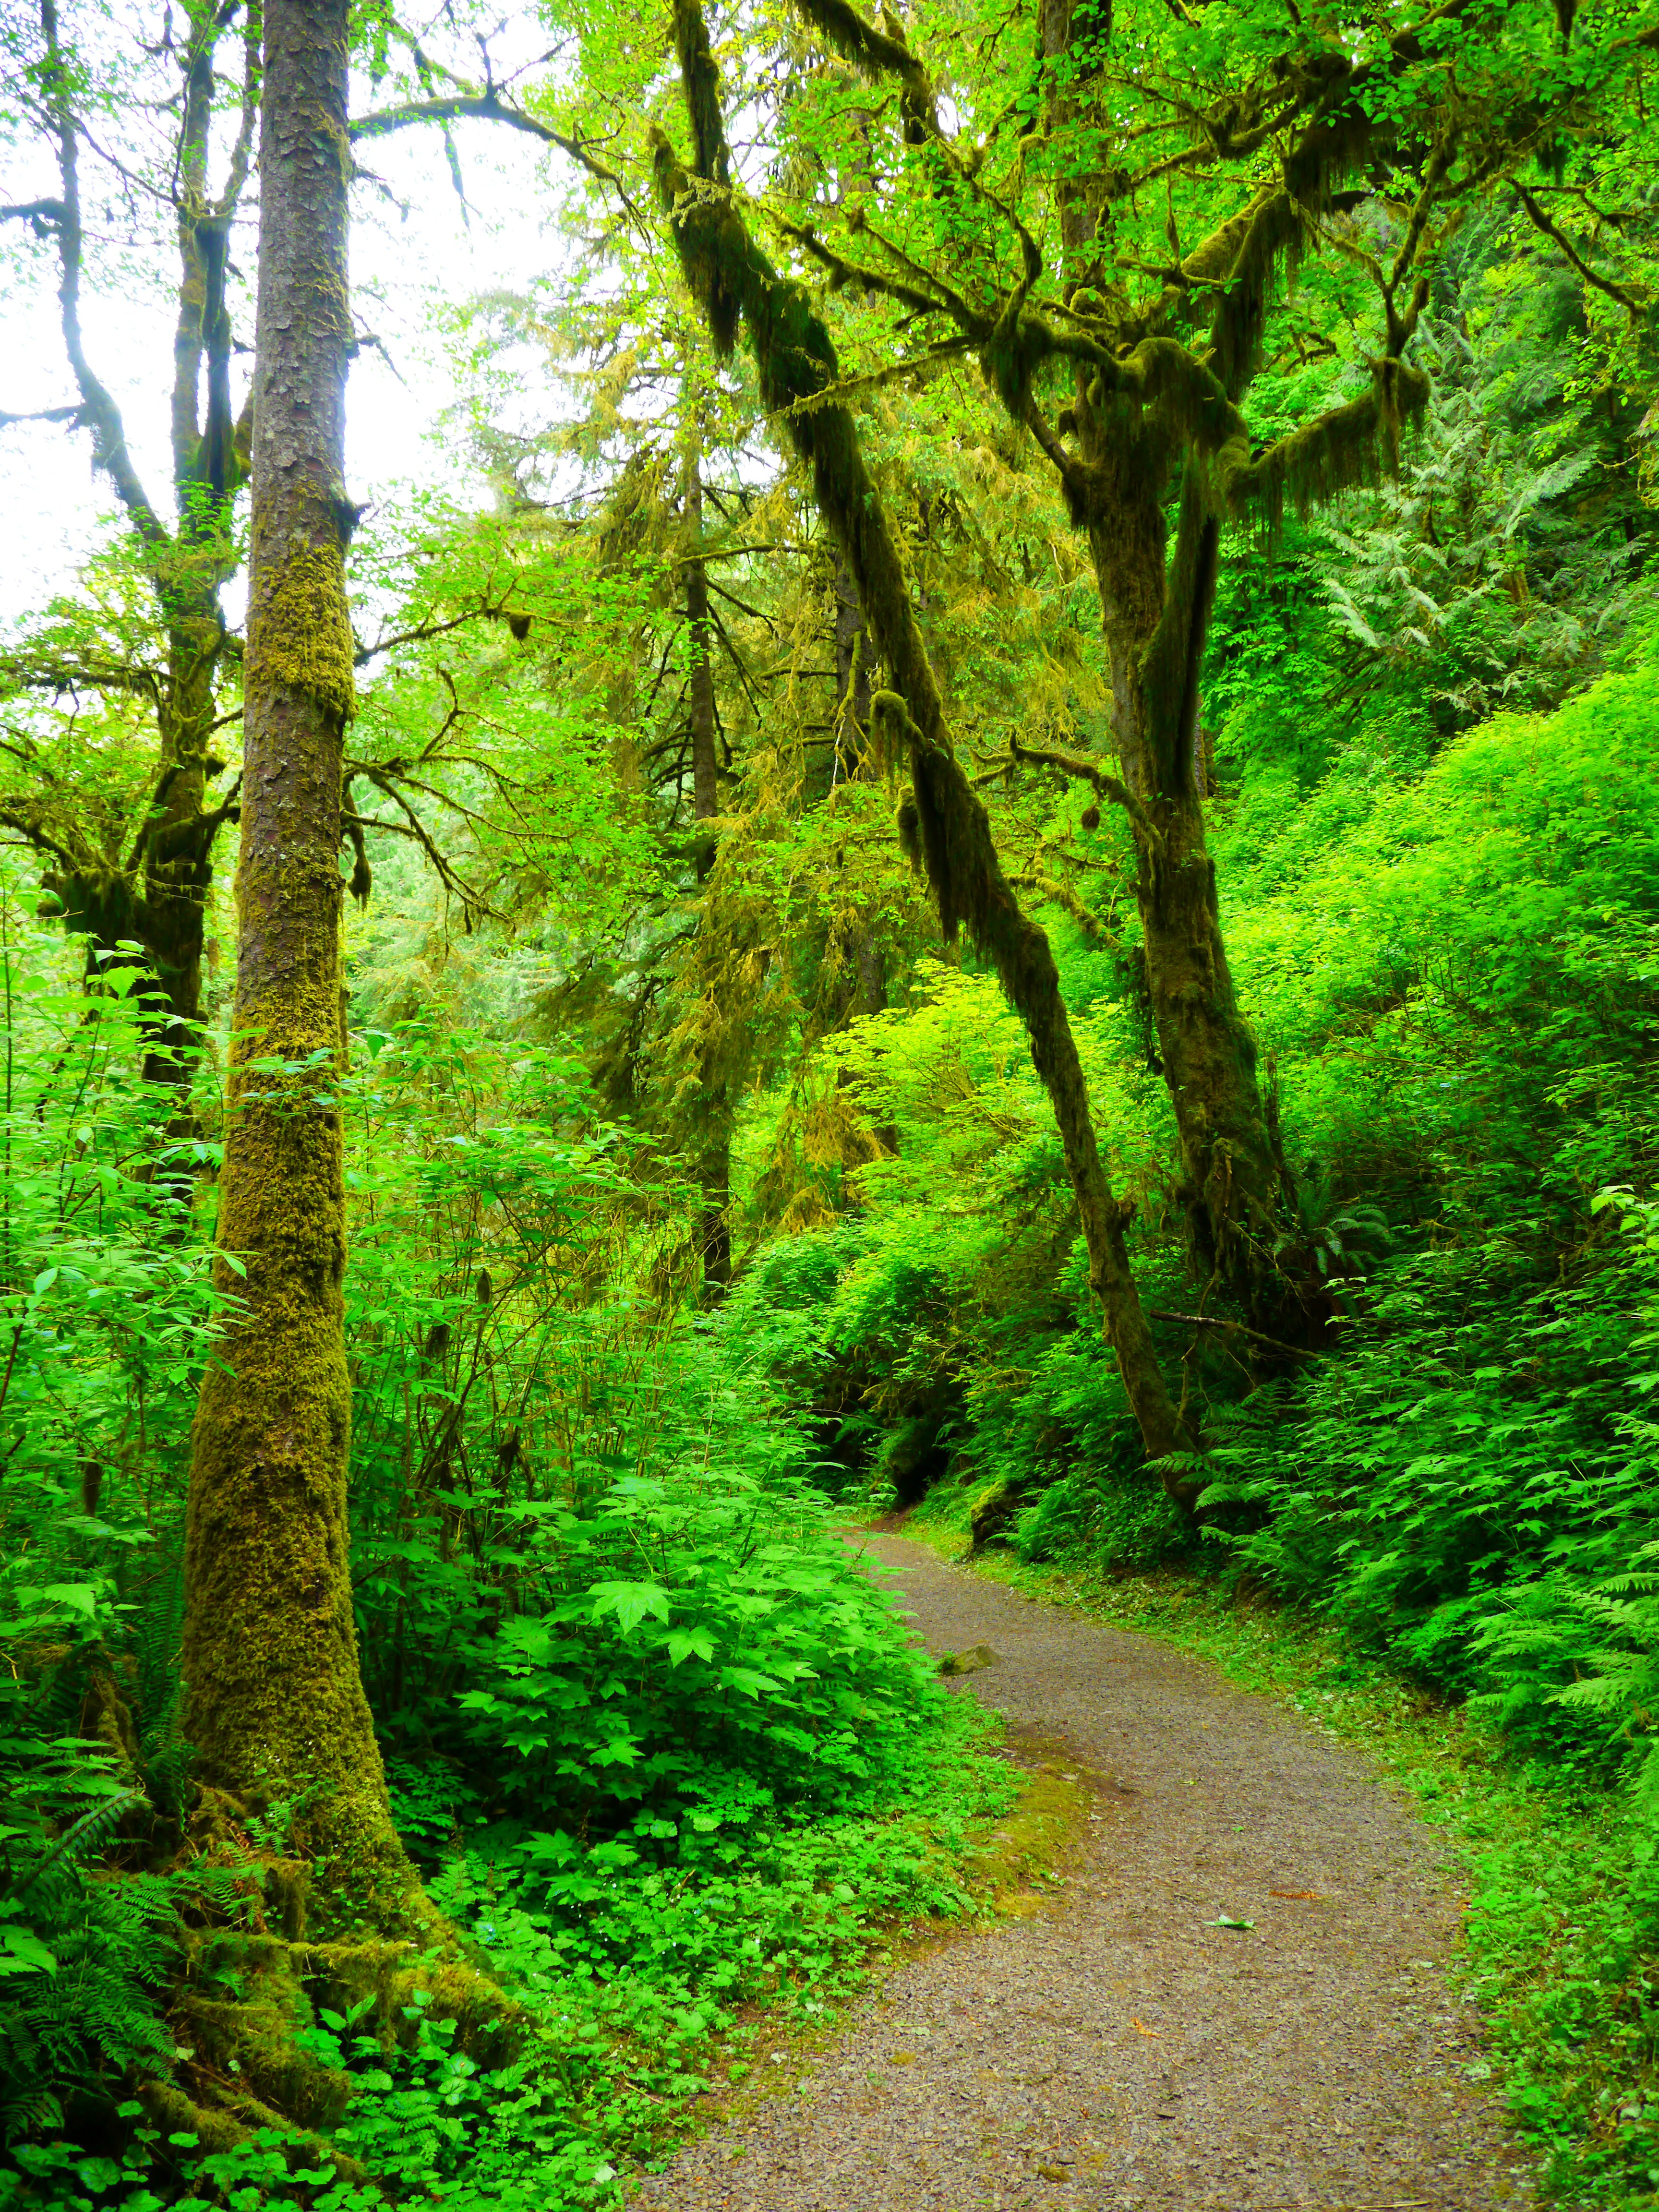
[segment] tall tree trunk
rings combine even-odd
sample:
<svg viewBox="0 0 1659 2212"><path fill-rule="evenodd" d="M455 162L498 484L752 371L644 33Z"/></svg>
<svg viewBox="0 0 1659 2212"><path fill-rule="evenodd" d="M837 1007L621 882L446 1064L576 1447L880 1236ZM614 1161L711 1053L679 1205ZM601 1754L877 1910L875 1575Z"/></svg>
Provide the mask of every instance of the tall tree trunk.
<svg viewBox="0 0 1659 2212"><path fill-rule="evenodd" d="M688 686L695 820L701 824L719 815L718 737L714 672L714 635L703 545L703 493L701 477L701 440L694 411L689 424L683 499L687 549L684 567L690 662ZM697 1233L705 1302L718 1302L730 1287L732 1271L730 1208L732 1109L726 1085L705 1057L699 1111L702 1131L697 1170L702 1196ZM696 864L699 880L706 880L715 860L715 842L712 836L697 838Z"/></svg>
<svg viewBox="0 0 1659 2212"><path fill-rule="evenodd" d="M1127 1259L1125 1233L1128 1213L1112 1196L1091 1117L1085 1082L1048 939L1022 910L1001 869L986 811L957 760L885 505L866 465L854 422L846 405L820 397L840 374L832 340L801 287L787 283L754 242L724 186L730 173L714 60L697 0L675 0L675 28L701 182L695 191L662 132L652 134L658 185L690 283L706 310L717 352L729 352L741 319L747 325L765 405L781 417L798 455L811 472L816 504L836 539L895 689L872 700L909 753L914 787L904 833L930 878L947 937L965 923L1024 1023L1035 1065L1053 1105L1109 1336L1149 1456L1164 1458L1191 1442L1169 1393ZM1173 1492L1191 1499L1192 1482L1179 1474L1166 1478Z"/></svg>
<svg viewBox="0 0 1659 2212"><path fill-rule="evenodd" d="M1163 436L1120 403L1091 404L1084 374L1073 404L1084 457L1093 471L1087 526L1110 659L1115 738L1127 786L1141 804L1131 817L1150 1008L1181 1144L1185 1207L1194 1265L1202 1280L1233 1293L1272 1334L1297 1333L1295 1288L1274 1260L1291 1193L1276 1129L1257 1080L1257 1047L1238 1005L1220 927L1214 866L1207 853L1198 739L1198 678L1212 599L1218 550L1213 524L1197 499L1188 501L1173 565L1168 561L1162 501L1173 456ZM1073 0L1041 0L1041 33L1045 58L1058 62L1084 36L1072 58L1097 67L1111 28L1107 0L1080 12ZM1066 273L1071 282L1098 282L1096 213L1083 183L1072 177L1056 185ZM1050 91L1050 122L1063 129L1086 105L1086 75L1073 75Z"/></svg>
<svg viewBox="0 0 1659 2212"><path fill-rule="evenodd" d="M713 819L719 813L717 726L714 676L713 636L707 568L703 556L703 493L702 485L700 440L692 433L684 472L684 507L687 550L684 562L689 660L688 687L694 817L700 823ZM696 848L698 878L706 878L714 859L714 838L699 836Z"/></svg>
<svg viewBox="0 0 1659 2212"><path fill-rule="evenodd" d="M836 610L835 647L837 706L834 737L843 777L856 777L862 769L868 749L871 691L871 674L863 611L856 586L842 554L837 550L834 575Z"/></svg>
<svg viewBox="0 0 1659 2212"><path fill-rule="evenodd" d="M1275 1126L1258 1079L1256 1043L1238 1003L1224 940L1197 774L1198 682L1218 559L1218 531L1196 485L1187 485L1173 557L1167 556L1163 515L1147 473L1162 477L1159 457L1144 450L1155 434L1121 416L1081 407L1083 447L1102 484L1117 487L1087 519L1113 672L1115 734L1128 787L1139 803L1130 817L1137 860L1137 894L1152 1016L1182 1148L1184 1200L1195 1267L1202 1279L1235 1295L1264 1330L1281 1339L1317 1326L1318 1312L1304 1313L1292 1274L1280 1269L1275 1251L1291 1213L1293 1197Z"/></svg>
<svg viewBox="0 0 1659 2212"><path fill-rule="evenodd" d="M186 1549L186 1727L206 1780L247 1802L296 1801L303 1849L328 1861L327 1887L386 1925L418 1892L391 1820L384 1774L360 1673L349 1562L346 1486L350 1409L341 1291L346 1257L343 1164L340 838L343 733L353 706L352 647L344 583L343 397L352 331L347 286L347 0L267 0L260 155L261 195L252 548L245 717L246 799L237 890L240 932L228 1139L220 1189L219 1243L246 1271L220 1276L245 1302L204 1385L194 1432Z"/></svg>

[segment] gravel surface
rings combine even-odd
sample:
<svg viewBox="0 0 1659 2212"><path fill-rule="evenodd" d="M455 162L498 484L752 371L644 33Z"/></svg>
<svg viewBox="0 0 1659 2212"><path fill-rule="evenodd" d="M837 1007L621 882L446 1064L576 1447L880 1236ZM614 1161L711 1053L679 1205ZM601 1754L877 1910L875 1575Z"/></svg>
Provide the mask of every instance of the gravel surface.
<svg viewBox="0 0 1659 2212"><path fill-rule="evenodd" d="M786 2075L786 2094L737 2102L635 2201L668 2212L977 2212L988 2209L1328 2208L1328 2212L1486 2212L1533 2204L1527 2160L1466 2070L1479 2055L1477 2016L1455 1996L1456 1872L1445 1844L1352 1753L1282 1706L1234 1690L1214 1671L1146 1637L1109 1631L944 1564L918 1544L878 1534L867 1550L904 1572L901 1593L928 1646L943 1653L987 1643L998 1657L961 1687L1067 1755L1094 1791L1083 1853L1049 1911L935 1947L894 1971L834 2040ZM1206 1925L1223 1916L1255 1922L1248 1932Z"/></svg>

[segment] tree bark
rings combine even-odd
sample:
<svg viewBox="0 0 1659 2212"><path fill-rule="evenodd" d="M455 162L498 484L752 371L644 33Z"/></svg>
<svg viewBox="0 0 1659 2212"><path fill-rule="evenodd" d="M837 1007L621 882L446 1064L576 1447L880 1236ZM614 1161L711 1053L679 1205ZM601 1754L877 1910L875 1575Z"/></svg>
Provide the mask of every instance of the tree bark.
<svg viewBox="0 0 1659 2212"><path fill-rule="evenodd" d="M158 756L155 783L124 863L112 869L107 854L73 836L45 879L69 930L89 938L88 976L141 956L156 979L146 1030L145 1079L173 1090L171 1128L186 1130L202 1007L202 958L213 845L219 829L234 815L234 799L210 808L207 790L222 767L210 757L216 678L226 637L218 592L238 562L229 520L242 475L229 399L230 321L225 294L229 228L246 182L258 94L260 55L252 24L245 35L242 111L217 200L210 198L208 178L218 52L230 17L210 0L188 0L179 52L184 75L177 161L179 271L170 419L176 523L170 532L151 503L129 452L121 411L87 356L80 320L82 233L74 69L62 46L56 0L40 0L46 108L55 143L62 195L52 220L58 251L60 319L66 356L82 400L77 419L94 432L95 465L108 477L125 514L165 631L167 675L156 701ZM199 388L204 358L208 368L208 416L203 428ZM189 1174L168 1179L187 1191Z"/></svg>
<svg viewBox="0 0 1659 2212"><path fill-rule="evenodd" d="M1197 775L1198 678L1216 575L1216 526L1193 487L1184 500L1172 559L1155 488L1168 465L1146 449L1156 434L1088 406L1079 399L1080 434L1099 483L1117 487L1087 519L1113 672L1115 735L1127 785L1140 803L1131 815L1148 994L1163 1073L1174 1109L1182 1153L1184 1200L1194 1266L1200 1279L1224 1288L1273 1336L1297 1335L1302 1304L1292 1276L1281 1271L1274 1252L1291 1214L1291 1182L1258 1079L1256 1042L1239 1006L1224 945Z"/></svg>
<svg viewBox="0 0 1659 2212"><path fill-rule="evenodd" d="M688 689L693 779L693 813L699 824L719 815L717 724L713 656L714 639L703 544L703 495L701 477L701 441L694 414L690 422L684 482L684 509L687 549L684 567L690 659ZM726 1085L705 1057L697 1108L702 1131L696 1170L703 1197L696 1231L705 1304L717 1303L730 1288L732 1272L730 1207L732 1109ZM712 836L696 840L697 877L706 882L715 859L715 843Z"/></svg>
<svg viewBox="0 0 1659 2212"><path fill-rule="evenodd" d="M842 777L851 780L859 777L868 750L872 685L866 627L857 587L838 550L834 574L836 609L835 651L837 701L835 739Z"/></svg>
<svg viewBox="0 0 1659 2212"><path fill-rule="evenodd" d="M1137 890L1150 1009L1181 1144L1185 1207L1194 1264L1201 1280L1224 1287L1276 1335L1297 1330L1285 1309L1300 1304L1274 1256L1286 1218L1289 1178L1257 1079L1257 1048L1237 1000L1220 927L1214 866L1207 852L1200 765L1198 678L1213 594L1218 547L1213 525L1195 496L1185 504L1173 565L1169 560L1162 501L1175 456L1165 437L1120 403L1090 401L1088 375L1079 376L1073 409L1092 493L1086 521L1110 660L1115 738L1127 784L1141 805L1129 817L1137 857ZM1080 10L1073 0L1042 0L1041 32L1045 58L1059 62L1085 31L1093 51L1074 55L1085 70L1110 35L1109 0ZM1062 178L1056 185L1066 276L1072 283L1097 281L1097 217L1083 181ZM1057 127L1073 121L1085 104L1076 79L1050 90L1049 117Z"/></svg>
<svg viewBox="0 0 1659 2212"><path fill-rule="evenodd" d="M661 131L652 133L659 191L692 289L706 309L717 353L729 351L740 321L747 325L765 404L781 417L797 454L811 472L815 501L835 538L894 686L871 702L909 752L913 795L901 830L927 872L947 939L965 923L1025 1024L1034 1063L1054 1108L1108 1334L1149 1457L1162 1458L1190 1447L1191 1439L1168 1391L1128 1261L1125 1231L1129 1212L1112 1196L1090 1114L1087 1090L1051 949L1042 929L1024 913L1002 870L986 811L958 762L896 539L848 409L831 399L803 410L795 402L820 396L840 375L833 343L802 289L781 279L717 182L729 173L714 63L697 0L676 0L675 28L702 184L696 192ZM1191 1499L1191 1478L1172 1472L1165 1480L1173 1494Z"/></svg>
<svg viewBox="0 0 1659 2212"><path fill-rule="evenodd" d="M719 814L717 722L714 677L713 636L707 568L703 557L703 508L700 442L694 433L689 447L684 476L684 507L687 549L683 564L689 644L688 696L693 781L693 813L696 823L709 821ZM714 840L698 837L696 862L700 880L707 878L714 858Z"/></svg>
<svg viewBox="0 0 1659 2212"><path fill-rule="evenodd" d="M347 286L347 0L267 0L260 155L261 215L242 848L237 881L240 935L227 1148L220 1188L219 1243L246 1272L221 1263L221 1284L245 1301L204 1384L195 1428L186 1545L186 1728L207 1781L248 1802L294 1804L301 1849L328 1862L325 1887L386 1926L419 1892L392 1823L380 1753L361 1679L349 1564L346 1487L350 1411L341 1291L344 1268L339 850L343 729L353 708L352 647L344 580L343 398L352 330Z"/></svg>

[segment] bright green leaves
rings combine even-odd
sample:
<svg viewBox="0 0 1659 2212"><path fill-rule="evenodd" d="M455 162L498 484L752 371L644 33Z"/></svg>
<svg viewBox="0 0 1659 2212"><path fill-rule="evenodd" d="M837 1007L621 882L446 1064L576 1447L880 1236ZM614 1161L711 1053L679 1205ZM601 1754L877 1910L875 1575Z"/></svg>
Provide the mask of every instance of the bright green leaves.
<svg viewBox="0 0 1659 2212"><path fill-rule="evenodd" d="M672 1607L667 1593L652 1583L617 1581L596 1583L590 1591L595 1622L614 1616L618 1632L626 1638L648 1616L665 1624L671 1617Z"/></svg>
<svg viewBox="0 0 1659 2212"><path fill-rule="evenodd" d="M665 1646L672 1665L678 1668L691 1658L712 1664L714 1658L714 1638L707 1629L673 1629L667 1637Z"/></svg>

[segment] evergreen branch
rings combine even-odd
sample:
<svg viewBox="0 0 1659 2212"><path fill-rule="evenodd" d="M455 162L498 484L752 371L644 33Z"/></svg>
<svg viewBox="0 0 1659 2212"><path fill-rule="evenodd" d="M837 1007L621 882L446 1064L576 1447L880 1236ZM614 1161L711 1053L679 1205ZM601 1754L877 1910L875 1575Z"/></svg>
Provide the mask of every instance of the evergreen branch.
<svg viewBox="0 0 1659 2212"><path fill-rule="evenodd" d="M708 588L715 592L742 611L766 624L775 635L778 626L774 618L763 611L738 598L736 594L710 579L706 579Z"/></svg>
<svg viewBox="0 0 1659 2212"><path fill-rule="evenodd" d="M711 606L708 611L708 616L742 681L751 702L759 710L763 702L745 664L738 653L718 611Z"/></svg>

